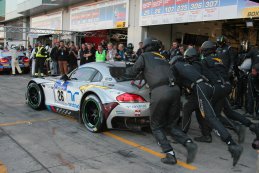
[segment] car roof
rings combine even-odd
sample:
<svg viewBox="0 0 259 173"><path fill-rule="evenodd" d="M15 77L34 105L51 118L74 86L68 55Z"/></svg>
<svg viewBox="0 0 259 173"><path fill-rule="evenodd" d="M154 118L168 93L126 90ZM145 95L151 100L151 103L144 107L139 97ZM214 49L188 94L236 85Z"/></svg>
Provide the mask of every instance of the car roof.
<svg viewBox="0 0 259 173"><path fill-rule="evenodd" d="M103 67L115 67L113 66L120 67L126 67L126 66L124 61L119 61L111 62L108 61L104 62L95 62L87 63L79 67L96 67L94 68L98 67L102 68Z"/></svg>
<svg viewBox="0 0 259 173"><path fill-rule="evenodd" d="M109 72L109 67L126 67L125 62L119 61L121 62L95 62L87 63L83 65L80 66L79 69L81 68L88 67L97 69L102 75L111 77L110 70Z"/></svg>

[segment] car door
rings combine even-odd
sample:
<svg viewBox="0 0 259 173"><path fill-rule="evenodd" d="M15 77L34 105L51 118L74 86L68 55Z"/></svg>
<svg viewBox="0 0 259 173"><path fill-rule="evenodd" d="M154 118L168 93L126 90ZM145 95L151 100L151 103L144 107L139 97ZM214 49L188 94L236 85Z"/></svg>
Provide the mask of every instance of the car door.
<svg viewBox="0 0 259 173"><path fill-rule="evenodd" d="M77 110L79 109L82 94L79 88L80 88L80 86L89 84L97 72L98 71L93 68L87 67L82 67L84 68L80 68L72 73L70 76L70 80L67 86L65 93L64 92L66 101L65 105L66 105L68 109Z"/></svg>

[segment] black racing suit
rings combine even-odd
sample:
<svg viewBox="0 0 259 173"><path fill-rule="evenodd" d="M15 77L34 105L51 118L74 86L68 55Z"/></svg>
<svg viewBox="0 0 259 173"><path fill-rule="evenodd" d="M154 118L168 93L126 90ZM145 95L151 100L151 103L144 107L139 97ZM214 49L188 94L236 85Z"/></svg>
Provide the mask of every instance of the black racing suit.
<svg viewBox="0 0 259 173"><path fill-rule="evenodd" d="M167 60L162 56L158 53L145 52L140 55L138 59L132 67L127 68L126 75L136 75L142 72L145 80L149 86L151 94L150 107L150 124L152 132L154 136L162 148L163 152L168 152L173 150L171 145L166 136L164 129L170 127L171 134L179 143L183 144L190 139L181 129L176 127L177 120L179 119L180 113L180 90L178 86L169 86L168 74L170 66Z"/></svg>
<svg viewBox="0 0 259 173"><path fill-rule="evenodd" d="M200 126L201 131L204 136L206 136L210 135L211 129L206 121L205 121L200 112L199 107L197 100L197 97L195 93L188 90L189 94L186 98L187 98L187 102L184 104L183 108L182 127L183 131L187 133L188 132L191 121L191 116L194 111L195 111L196 117ZM203 75L210 81L216 82L217 80L217 79L213 73L209 70L208 69L205 65L200 62L196 60L196 61L191 62L191 65L198 71Z"/></svg>
<svg viewBox="0 0 259 173"><path fill-rule="evenodd" d="M233 68L235 64L236 59L236 55L234 51L231 47L226 44L222 45L222 46L217 48L216 53L220 59L221 59L223 64L226 66L227 70L229 73L233 71Z"/></svg>
<svg viewBox="0 0 259 173"><path fill-rule="evenodd" d="M231 121L234 120L238 121L247 126L251 124L250 120L247 119L239 113L232 110L229 102L227 97L231 91L232 86L231 85L229 81L228 74L226 67L222 64L222 62L218 60L216 56L211 55L211 56L206 57L203 62L208 68L209 70L217 76L217 81L211 82L214 87L214 94L211 101L214 106L214 109L216 114L223 124L232 129L236 131L237 131L237 128L235 124ZM221 116L221 114L222 108L224 113L227 118Z"/></svg>
<svg viewBox="0 0 259 173"><path fill-rule="evenodd" d="M256 114L256 117L259 118L259 79L258 75L256 76L249 74L248 79L247 95L246 100L247 103L246 107L246 111L252 115L253 115L255 111ZM256 104L256 105L254 104L255 102Z"/></svg>
<svg viewBox="0 0 259 173"><path fill-rule="evenodd" d="M175 76L175 78L177 83L181 86L182 86L194 91L192 92L197 96L197 101L202 117L209 123L211 127L217 131L221 137L223 141L227 142L232 139L231 135L229 133L220 121L218 120L209 100L212 98L213 94L213 87L209 84L206 81L205 77L191 65L184 62L178 60L175 64L171 66L171 72L173 79L172 78L173 81Z"/></svg>
<svg viewBox="0 0 259 173"><path fill-rule="evenodd" d="M249 52L248 52L246 56L247 58L251 58L252 62L252 68L253 66L254 65L256 64L259 63L259 48L257 47L252 48Z"/></svg>

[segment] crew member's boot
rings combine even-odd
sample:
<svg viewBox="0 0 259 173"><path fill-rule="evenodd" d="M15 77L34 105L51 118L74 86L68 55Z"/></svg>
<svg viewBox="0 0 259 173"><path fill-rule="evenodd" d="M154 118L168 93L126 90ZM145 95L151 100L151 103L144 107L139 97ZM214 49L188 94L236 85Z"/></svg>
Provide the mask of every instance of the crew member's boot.
<svg viewBox="0 0 259 173"><path fill-rule="evenodd" d="M194 140L198 142L211 143L212 141L212 136L211 135L207 135L205 136L203 135L199 137L194 137Z"/></svg>
<svg viewBox="0 0 259 173"><path fill-rule="evenodd" d="M194 160L197 153L198 148L197 144L193 143L192 140L188 140L186 141L184 146L186 147L188 155L187 154L187 158L186 162L188 163L192 163Z"/></svg>
<svg viewBox="0 0 259 173"><path fill-rule="evenodd" d="M243 150L242 146L235 144L231 145L229 145L228 148L229 152L230 152L233 159L233 165L234 167L237 163L241 155Z"/></svg>
<svg viewBox="0 0 259 173"><path fill-rule="evenodd" d="M177 163L177 159L176 159L174 151L173 150L171 151L166 153L166 157L161 159L161 163L162 162L165 164L172 164L173 165Z"/></svg>
<svg viewBox="0 0 259 173"><path fill-rule="evenodd" d="M259 123L255 124L251 124L249 128L253 133L255 133L257 139L259 139Z"/></svg>
<svg viewBox="0 0 259 173"><path fill-rule="evenodd" d="M258 123L256 124L251 124L249 128L254 134L255 132L256 137L253 142L252 145L253 148L257 150L259 150L259 124Z"/></svg>
<svg viewBox="0 0 259 173"><path fill-rule="evenodd" d="M245 139L246 129L246 127L242 125L240 125L240 124L236 126L236 132L238 136L238 143L243 143Z"/></svg>

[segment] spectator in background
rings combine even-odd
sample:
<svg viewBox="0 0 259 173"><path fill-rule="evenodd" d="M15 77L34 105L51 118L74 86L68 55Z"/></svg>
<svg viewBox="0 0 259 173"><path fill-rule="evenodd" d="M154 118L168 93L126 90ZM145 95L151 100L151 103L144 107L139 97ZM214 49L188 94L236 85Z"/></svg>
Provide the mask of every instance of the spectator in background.
<svg viewBox="0 0 259 173"><path fill-rule="evenodd" d="M57 42L52 49L50 55L52 62L53 69L52 73L53 75L57 75L59 74L58 61L58 54L59 46L59 42Z"/></svg>
<svg viewBox="0 0 259 173"><path fill-rule="evenodd" d="M125 52L124 45L123 44L119 44L118 46L118 50L116 56L115 55L116 60L121 61L125 61Z"/></svg>
<svg viewBox="0 0 259 173"><path fill-rule="evenodd" d="M196 47L192 44L189 44L188 47L188 49Z"/></svg>
<svg viewBox="0 0 259 173"><path fill-rule="evenodd" d="M139 42L139 48L136 53L138 57L144 52L143 47L143 42Z"/></svg>
<svg viewBox="0 0 259 173"><path fill-rule="evenodd" d="M33 50L31 45L29 45L27 51L26 50L26 55L29 59L30 58L32 51Z"/></svg>
<svg viewBox="0 0 259 173"><path fill-rule="evenodd" d="M75 46L78 53L77 54L77 66L80 66L80 47L77 45Z"/></svg>
<svg viewBox="0 0 259 173"><path fill-rule="evenodd" d="M114 45L113 43L113 49L117 51L116 52L118 51L118 46L116 42Z"/></svg>
<svg viewBox="0 0 259 173"><path fill-rule="evenodd" d="M81 44L81 48L79 52L80 61L80 65L82 65L86 63L87 62L86 57L87 59L86 55L87 53L87 49L85 44Z"/></svg>
<svg viewBox="0 0 259 173"><path fill-rule="evenodd" d="M51 60L50 56L51 48L49 44L47 43L45 47L47 54L47 55L45 63L47 70L47 74L50 75L51 73L51 69L50 66L51 68L51 64L50 60Z"/></svg>
<svg viewBox="0 0 259 173"><path fill-rule="evenodd" d="M87 53L85 54L86 58L86 62L88 63L93 62L95 62L96 57L95 56L96 50L94 49L92 44L90 43L88 43L87 46Z"/></svg>
<svg viewBox="0 0 259 173"><path fill-rule="evenodd" d="M117 50L113 48L113 44L111 43L110 42L107 46L107 50L108 48L106 58L107 61L114 61L114 59L116 55Z"/></svg>
<svg viewBox="0 0 259 173"><path fill-rule="evenodd" d="M107 43L104 39L103 41L102 39L101 44L104 50L107 50Z"/></svg>
<svg viewBox="0 0 259 173"><path fill-rule="evenodd" d="M174 56L176 56L181 54L179 48L179 43L177 41L173 41L172 46L171 44L171 48L168 52L169 58L170 61Z"/></svg>
<svg viewBox="0 0 259 173"><path fill-rule="evenodd" d="M69 72L70 72L77 68L78 67L77 64L77 57L78 51L77 51L75 46L74 44L70 44L69 56L68 57L69 68Z"/></svg>
<svg viewBox="0 0 259 173"><path fill-rule="evenodd" d="M20 50L18 50L26 56L26 50L24 46L20 46Z"/></svg>
<svg viewBox="0 0 259 173"><path fill-rule="evenodd" d="M181 55L184 55L185 49L184 45L181 45L180 44L179 49Z"/></svg>
<svg viewBox="0 0 259 173"><path fill-rule="evenodd" d="M98 46L98 50L97 50L95 55L96 59L96 62L105 62L106 60L106 50L104 50L101 44L99 45Z"/></svg>
<svg viewBox="0 0 259 173"><path fill-rule="evenodd" d="M58 62L61 75L68 74L68 54L69 56L68 48L65 47L64 41L60 41L60 46L58 50Z"/></svg>

